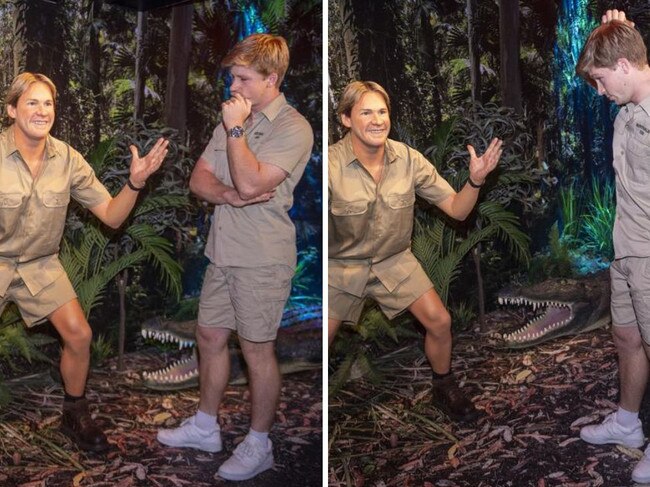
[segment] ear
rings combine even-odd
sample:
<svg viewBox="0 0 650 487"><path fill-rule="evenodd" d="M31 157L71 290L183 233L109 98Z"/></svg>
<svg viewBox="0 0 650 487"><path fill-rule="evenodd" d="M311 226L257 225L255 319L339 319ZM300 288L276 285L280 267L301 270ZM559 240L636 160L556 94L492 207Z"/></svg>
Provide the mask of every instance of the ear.
<svg viewBox="0 0 650 487"><path fill-rule="evenodd" d="M633 66L627 58L619 58L617 61L617 67L620 67L623 73L625 74L629 74L634 66Z"/></svg>
<svg viewBox="0 0 650 487"><path fill-rule="evenodd" d="M343 126L350 130L351 127L351 121L350 117L343 113L342 113L340 117L342 122Z"/></svg>
<svg viewBox="0 0 650 487"><path fill-rule="evenodd" d="M269 88L274 87L277 85L278 76L277 73L271 73L267 78L268 86Z"/></svg>
<svg viewBox="0 0 650 487"><path fill-rule="evenodd" d="M11 105L7 105L6 108L8 114L10 118L15 119L16 117L16 107L15 107Z"/></svg>

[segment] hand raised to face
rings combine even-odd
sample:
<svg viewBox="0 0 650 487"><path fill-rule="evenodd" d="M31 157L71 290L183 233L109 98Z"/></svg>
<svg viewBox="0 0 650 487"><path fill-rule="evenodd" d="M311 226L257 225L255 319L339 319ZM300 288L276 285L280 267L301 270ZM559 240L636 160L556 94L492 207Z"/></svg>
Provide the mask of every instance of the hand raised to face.
<svg viewBox="0 0 650 487"><path fill-rule="evenodd" d="M236 92L230 99L222 103L222 117L225 128L228 130L236 126L243 126L245 121L251 113L252 105L250 101Z"/></svg>

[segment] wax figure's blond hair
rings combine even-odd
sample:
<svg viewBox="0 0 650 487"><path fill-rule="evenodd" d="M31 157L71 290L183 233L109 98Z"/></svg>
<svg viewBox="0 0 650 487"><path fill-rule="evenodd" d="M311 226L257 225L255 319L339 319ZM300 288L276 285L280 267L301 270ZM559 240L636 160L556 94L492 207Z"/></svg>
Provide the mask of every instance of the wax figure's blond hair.
<svg viewBox="0 0 650 487"><path fill-rule="evenodd" d="M40 82L46 85L51 92L53 101L56 101L57 92L56 87L49 77L39 73L23 72L14 78L13 82L9 88L5 98L6 105L16 107L19 99L34 83Z"/></svg>
<svg viewBox="0 0 650 487"><path fill-rule="evenodd" d="M384 88L376 82L370 81L353 81L346 86L341 96L337 110L339 118L343 115L350 117L352 109L356 103L358 103L362 96L370 92L378 93L384 100L390 114L390 109L391 109L389 96Z"/></svg>
<svg viewBox="0 0 650 487"><path fill-rule="evenodd" d="M225 68L229 68L233 66L240 66L249 67L266 77L275 72L278 77L275 86L279 88L287 70L289 65L289 50L286 41L283 37L269 34L252 34L235 45L222 61L221 66Z"/></svg>
<svg viewBox="0 0 650 487"><path fill-rule="evenodd" d="M589 70L593 68L614 68L619 59L624 58L637 68L642 68L648 65L646 46L639 32L635 29L622 21L613 20L605 24L602 24L591 32L584 46L576 66L576 73L585 79L591 84L595 86L595 81L589 76Z"/></svg>

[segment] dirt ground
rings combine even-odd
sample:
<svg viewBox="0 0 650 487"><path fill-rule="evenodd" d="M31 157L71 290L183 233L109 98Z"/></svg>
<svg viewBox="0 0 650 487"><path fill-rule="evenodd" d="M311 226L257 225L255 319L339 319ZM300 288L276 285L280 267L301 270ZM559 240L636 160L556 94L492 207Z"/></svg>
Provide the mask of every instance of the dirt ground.
<svg viewBox="0 0 650 487"><path fill-rule="evenodd" d="M495 340L472 331L455 337L453 367L482 416L473 424L454 424L430 405L430 371L422 356L421 344L415 342L379 360L379 368L383 375L381 383L375 385L363 380L351 382L329 402L330 440L328 474L330 486L512 487L616 487L633 485L630 472L643 450L612 446L590 446L578 439L581 425L599 421L616 407L618 392L616 353L608 328L564 338L526 350L507 351L497 348ZM497 312L489 316L491 329L496 329L514 318L507 313ZM650 414L647 397L641 412L645 431L650 433Z"/></svg>
<svg viewBox="0 0 650 487"><path fill-rule="evenodd" d="M112 447L106 454L98 455L81 453L58 430L62 389L45 371L9 382L15 399L0 415L0 487L69 487L73 486L116 487L146 486L157 487L198 487L230 484L245 487L289 487L318 486L322 484L322 371L316 370L285 376L277 419L271 435L274 444L275 468L249 481L234 483L227 482L216 475L218 467L230 454L236 444L244 438L249 424L249 393L246 386L230 386L220 414L224 451L214 454L199 451L164 447L155 438L158 427L175 427L185 418L195 412L198 401L198 389L166 393L151 391L140 387L140 372L163 366L159 354L145 351L126 356L126 371L117 373L112 363L92 371L87 392L98 420L105 429Z"/></svg>

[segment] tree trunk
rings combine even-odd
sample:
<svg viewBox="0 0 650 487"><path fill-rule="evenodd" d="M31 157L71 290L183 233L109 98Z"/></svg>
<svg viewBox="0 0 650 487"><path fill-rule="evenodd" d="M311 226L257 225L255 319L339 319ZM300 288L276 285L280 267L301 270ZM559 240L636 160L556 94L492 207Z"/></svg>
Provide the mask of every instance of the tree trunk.
<svg viewBox="0 0 650 487"><path fill-rule="evenodd" d="M96 19L99 18L103 3L103 0L91 0L91 13L89 17L90 27L89 37L88 56L86 62L88 88L92 91L94 101L92 122L93 126L92 135L93 148L98 146L101 136L100 130L102 123L101 117L102 113L101 67L101 48L99 40L99 30L96 26Z"/></svg>
<svg viewBox="0 0 650 487"><path fill-rule="evenodd" d="M487 326L485 316L485 301L484 288L482 276L480 254L481 256L481 245L479 242L472 250L472 258L474 263L477 281L478 293L478 300L480 331L483 333L487 332Z"/></svg>
<svg viewBox="0 0 650 487"><path fill-rule="evenodd" d="M351 80L359 79L359 69L358 48L353 8L350 0L339 0L339 5L338 10L341 16L341 22L343 33L343 43L345 50L345 55L348 79Z"/></svg>
<svg viewBox="0 0 650 487"><path fill-rule="evenodd" d="M27 6L26 2L16 2L13 14L13 44L12 48L13 54L13 78L19 74L24 70L26 62L26 42L25 38L27 34L26 31L27 27L25 18Z"/></svg>
<svg viewBox="0 0 650 487"><path fill-rule="evenodd" d="M173 7L171 21L167 76L164 116L165 124L177 130L180 137L184 140L187 120L187 84L189 69L192 36L193 4Z"/></svg>
<svg viewBox="0 0 650 487"><path fill-rule="evenodd" d="M125 269L116 277L119 299L119 316L118 339L118 360L117 367L118 371L124 371L124 360L126 331L126 302L125 298L128 279L128 269Z"/></svg>
<svg viewBox="0 0 650 487"><path fill-rule="evenodd" d="M499 26L500 36L500 85L502 102L503 106L510 107L514 109L516 113L522 113L522 88L520 68L519 64L520 44L520 23L519 0L500 0Z"/></svg>
<svg viewBox="0 0 650 487"><path fill-rule="evenodd" d="M137 44L136 49L135 74L134 87L134 120L139 120L143 118L144 110L144 90L146 77L145 76L145 67L146 61L145 56L146 52L147 12L139 11L137 17L136 40Z"/></svg>
<svg viewBox="0 0 650 487"><path fill-rule="evenodd" d="M468 31L469 65L470 69L471 91L471 96L472 102L481 101L481 85L480 62L480 54L478 32L476 28L477 0L467 0L466 8Z"/></svg>

